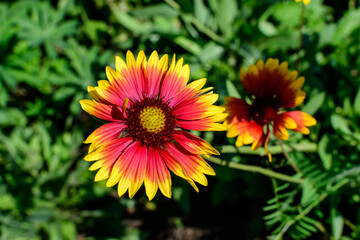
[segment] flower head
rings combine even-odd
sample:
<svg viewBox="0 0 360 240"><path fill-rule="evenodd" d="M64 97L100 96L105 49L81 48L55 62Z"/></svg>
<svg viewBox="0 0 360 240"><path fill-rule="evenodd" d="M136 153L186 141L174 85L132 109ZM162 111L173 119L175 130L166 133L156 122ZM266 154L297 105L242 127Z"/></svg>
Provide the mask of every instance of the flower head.
<svg viewBox="0 0 360 240"><path fill-rule="evenodd" d="M295 0L295 2L301 2L302 1L304 4L305 5L309 4L311 1L311 0Z"/></svg>
<svg viewBox="0 0 360 240"><path fill-rule="evenodd" d="M169 169L175 174L185 179L198 191L194 181L207 186L207 180L204 174L215 175L213 170L200 155L220 154L210 144L198 137L184 130L196 130L200 131L215 130L227 130L222 124L218 123L224 120L226 116L222 107L212 105L218 98L218 94L213 94L210 88L201 89L206 84L206 79L199 79L188 84L190 70L188 65L183 65L183 59L176 61L174 56L168 68L168 56L164 55L159 59L157 52L153 52L147 61L144 52L140 51L136 59L129 50L126 56L126 64L120 57L116 57L116 70L109 67L105 68L108 81L104 80L99 81L97 87L88 86L88 91L92 100L81 100L80 104L85 111L96 117L109 122L94 131L84 142L91 143L88 154L84 159L88 161L95 161L89 170L98 170L94 181L107 180L106 186L110 187L118 184L118 196L123 195L128 189L129 197L133 197L144 182L147 196L150 200L154 197L158 189L167 197L171 197L171 179Z"/></svg>
<svg viewBox="0 0 360 240"><path fill-rule="evenodd" d="M286 111L286 109L296 107L304 101L306 94L301 89L304 83L304 77L298 77L298 73L294 71L289 72L287 62L284 62L279 65L279 60L270 58L265 63L260 59L255 65L251 65L247 72L243 67L240 71L240 75L243 86L252 96L250 104L241 99L230 97L225 98L225 104L226 112L229 114L224 123L229 127L227 137L237 137L236 146L241 146L247 144L252 144L252 150L255 150L264 145L270 161L271 161L271 155L267 148L267 143L269 139L270 127L272 125L273 132L276 137L282 140L287 140L289 135L286 129L290 129L303 134L309 134L310 130L306 127L315 125L316 121L312 116L300 111Z"/></svg>

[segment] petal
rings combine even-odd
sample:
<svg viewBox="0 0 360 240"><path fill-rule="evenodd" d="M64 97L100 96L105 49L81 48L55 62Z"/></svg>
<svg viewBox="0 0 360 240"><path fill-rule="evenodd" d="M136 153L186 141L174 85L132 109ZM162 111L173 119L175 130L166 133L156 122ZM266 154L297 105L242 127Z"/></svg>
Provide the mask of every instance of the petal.
<svg viewBox="0 0 360 240"><path fill-rule="evenodd" d="M157 183L162 194L169 198L171 198L171 179L170 174L168 170L165 165L163 160L158 152L159 151L155 151L154 157L156 157L152 160L155 160L157 172Z"/></svg>
<svg viewBox="0 0 360 240"><path fill-rule="evenodd" d="M147 147L139 144L137 152L132 161L132 165L130 166L133 170L133 174L128 173L130 174L128 175L132 178L129 190L129 197L132 198L139 189L143 183L146 174L146 170L148 158L147 153Z"/></svg>
<svg viewBox="0 0 360 240"><path fill-rule="evenodd" d="M297 125L295 121L288 115L284 114L280 114L277 119L274 120L273 129L274 135L278 138L282 140L287 140L289 137L289 135L286 129L296 129L297 127Z"/></svg>
<svg viewBox="0 0 360 240"><path fill-rule="evenodd" d="M146 58L144 52L140 51L137 57L139 59L135 60L134 56L131 51L127 51L126 56L126 64L120 57L116 57L116 61L115 65L116 67L116 71L109 67L108 66L106 70L107 76L110 82L117 90L117 91L122 92L126 94L125 96L132 100L141 100L146 91L145 80L143 68L144 62L146 62Z"/></svg>
<svg viewBox="0 0 360 240"><path fill-rule="evenodd" d="M161 90L161 94L160 92L161 98L165 100L163 101L167 101L169 100L176 95L177 92L185 86L189 79L190 71L189 67L187 64L183 66L183 59L178 60L176 64L175 63L175 55L174 55L171 63L162 83Z"/></svg>
<svg viewBox="0 0 360 240"><path fill-rule="evenodd" d="M278 59L269 58L265 64L260 60L254 65L250 65L247 72L243 67L240 71L241 80L245 89L256 98L264 98L275 99L277 107L291 108L299 105L304 99L306 94L301 89L305 81L304 77L298 77L298 71L289 71L287 61L280 64Z"/></svg>
<svg viewBox="0 0 360 240"><path fill-rule="evenodd" d="M84 160L89 161L93 161L101 159L105 159L107 162L111 163L117 159L121 154L124 149L131 143L132 139L133 138L121 138L119 139L114 139L107 143L106 143L95 150L84 157Z"/></svg>
<svg viewBox="0 0 360 240"><path fill-rule="evenodd" d="M91 143L95 141L97 141L101 143L102 144L119 137L120 133L126 128L126 125L122 123L116 122L112 123L109 123L102 126L95 130L84 142L85 143Z"/></svg>
<svg viewBox="0 0 360 240"><path fill-rule="evenodd" d="M178 119L177 121L177 125L182 128L190 130L203 131L226 131L227 127L225 125L215 122L219 122L224 121L227 116L227 114L223 113L217 115L208 117L201 119L190 121L192 120L184 120Z"/></svg>
<svg viewBox="0 0 360 240"><path fill-rule="evenodd" d="M315 125L317 123L315 118L314 118L308 114L300 111L292 111L284 113L283 114L284 116L289 117L293 119L297 126L297 127L291 130L298 132L299 132L303 134L309 134L310 132L309 128L307 128L307 127Z"/></svg>
<svg viewBox="0 0 360 240"><path fill-rule="evenodd" d="M87 90L89 94L89 95L93 101L99 102L105 104L112 104L108 101L96 91L95 87L89 86L88 85Z"/></svg>
<svg viewBox="0 0 360 240"><path fill-rule="evenodd" d="M134 99L136 99L137 95L137 93L134 88L134 87L131 82L126 79L117 71L108 66L106 68L106 75L110 82L110 86L105 89L110 92L114 95L115 95L123 101L127 98ZM120 60L123 61L121 58L117 57L116 56L116 61L117 65ZM125 69L126 69L127 72L127 66Z"/></svg>
<svg viewBox="0 0 360 240"><path fill-rule="evenodd" d="M147 152L146 147L137 142L135 142L127 147L123 153L120 156L114 165L111 174L106 186L112 186L118 182L118 194L120 198L129 188L129 197L131 198L138 190L142 184L145 176L146 167L147 163Z"/></svg>
<svg viewBox="0 0 360 240"><path fill-rule="evenodd" d="M207 180L205 176L204 177L204 173L210 175L215 175L215 173L213 169L198 155L192 154L180 145L176 143L169 143L167 147L169 148L169 152L174 156L182 167L187 176L193 180L205 186L207 186ZM197 190L197 188L194 189Z"/></svg>
<svg viewBox="0 0 360 240"><path fill-rule="evenodd" d="M148 160L147 162L146 177L145 175L144 183L146 191L146 195L148 196L150 202L154 197L158 189L157 176L158 173L157 172L156 161L158 160L155 152L156 152L155 149L151 148L149 150Z"/></svg>
<svg viewBox="0 0 360 240"><path fill-rule="evenodd" d="M177 95L172 98L169 104L171 106L169 107L174 107L178 105L178 104L188 100L197 96L200 94L200 90L205 84L206 83L206 79L204 78L202 79L196 80L187 85L178 92ZM207 89L205 90L209 90L211 89Z"/></svg>
<svg viewBox="0 0 360 240"><path fill-rule="evenodd" d="M251 119L250 110L250 105L245 102L244 100L233 97L227 97L224 99L225 103L225 112L229 114L228 115L226 119L226 123L229 124L235 124L240 121L244 119L249 121Z"/></svg>
<svg viewBox="0 0 360 240"><path fill-rule="evenodd" d="M125 119L124 118L121 111L119 107L115 105L110 105L85 99L79 101L83 110L96 117L104 120L111 121L122 121Z"/></svg>
<svg viewBox="0 0 360 240"><path fill-rule="evenodd" d="M146 89L144 73L142 68L140 64L136 64L136 62L133 54L129 51L128 51L126 55L126 59L128 67L123 69L121 73L122 77L129 83L132 88L133 93L136 100L141 100L146 93ZM139 56L141 60L140 59L141 62L145 60L144 56L141 53Z"/></svg>
<svg viewBox="0 0 360 240"><path fill-rule="evenodd" d="M194 190L198 192L199 190L198 188L192 179L189 177L187 175L183 168L179 162L176 155L176 152L170 152L160 149L159 148L159 152L163 158L165 163L166 163L167 167L177 175L180 177L184 178L194 189Z"/></svg>
<svg viewBox="0 0 360 240"><path fill-rule="evenodd" d="M184 148L186 149L193 154L209 155L213 154L218 155L220 155L220 153L208 143L202 139L190 133L183 131L175 131L173 134L173 139L177 142Z"/></svg>
<svg viewBox="0 0 360 240"><path fill-rule="evenodd" d="M105 160L99 160L97 161L90 166L89 169L91 171L97 170L97 169L101 168Z"/></svg>
<svg viewBox="0 0 360 240"><path fill-rule="evenodd" d="M241 146L252 143L252 149L253 151L262 146L265 140L263 126L259 124L252 120L247 122L244 118L243 120L229 125L229 130L227 134L227 137L233 137L238 136L235 145L237 146Z"/></svg>
<svg viewBox="0 0 360 240"><path fill-rule="evenodd" d="M158 148L157 150L159 153L162 159L166 165L173 173L182 178L187 179L189 179L188 178L181 165L180 164L172 154L164 149Z"/></svg>
<svg viewBox="0 0 360 240"><path fill-rule="evenodd" d="M114 171L111 173L116 175L115 180L119 177L118 189L118 193L120 197L129 189L129 198L132 198L141 186L144 180L146 172L147 162L147 147L136 142L122 154L118 161L114 166ZM109 183L112 184L117 181Z"/></svg>
<svg viewBox="0 0 360 240"><path fill-rule="evenodd" d="M155 50L151 55L149 59L149 61L146 67L147 91L147 95L150 96L158 96L160 91L160 86L161 84L168 67L168 56L166 53L159 61L159 57L158 54Z"/></svg>
<svg viewBox="0 0 360 240"><path fill-rule="evenodd" d="M187 120L192 120L199 119L214 115L220 114L224 112L225 108L217 106L211 105L215 103L218 98L218 94L206 94L183 102L179 104L174 108L173 112L177 117L178 119Z"/></svg>
<svg viewBox="0 0 360 240"><path fill-rule="evenodd" d="M111 92L111 87L106 90L100 87L95 87L94 89L96 92L98 96L99 96L108 102L114 105L120 106L124 105L123 104L124 99L118 96L118 94L117 94L112 91Z"/></svg>

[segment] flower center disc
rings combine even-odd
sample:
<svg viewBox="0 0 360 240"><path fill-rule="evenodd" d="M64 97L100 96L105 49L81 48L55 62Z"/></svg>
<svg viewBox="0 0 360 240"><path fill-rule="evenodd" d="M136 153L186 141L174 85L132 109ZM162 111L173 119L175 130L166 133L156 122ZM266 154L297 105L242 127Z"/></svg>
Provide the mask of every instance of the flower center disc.
<svg viewBox="0 0 360 240"><path fill-rule="evenodd" d="M141 111L140 116L140 122L144 129L146 129L148 132L157 133L163 130L165 126L166 117L163 111L158 107L146 107Z"/></svg>
<svg viewBox="0 0 360 240"><path fill-rule="evenodd" d="M258 123L262 125L266 124L272 121L277 118L279 110L277 106L277 102L275 97L261 97L263 98L258 98L254 100L250 108L250 114L254 120Z"/></svg>
<svg viewBox="0 0 360 240"><path fill-rule="evenodd" d="M131 107L126 110L127 118L126 123L127 127L125 130L126 136L131 137L136 141L138 141L147 146L156 146L160 147L171 141L173 141L172 137L173 131L176 125L176 118L173 114L172 110L169 106L160 99L154 98L146 98L138 102L134 102Z"/></svg>

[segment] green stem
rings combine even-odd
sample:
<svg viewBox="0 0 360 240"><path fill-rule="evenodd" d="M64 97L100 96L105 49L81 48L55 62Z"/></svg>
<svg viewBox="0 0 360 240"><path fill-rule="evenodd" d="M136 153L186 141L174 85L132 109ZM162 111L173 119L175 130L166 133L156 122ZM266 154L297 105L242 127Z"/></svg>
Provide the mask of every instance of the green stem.
<svg viewBox="0 0 360 240"><path fill-rule="evenodd" d="M350 10L355 9L356 5L356 0L349 0L349 4L348 5Z"/></svg>
<svg viewBox="0 0 360 240"><path fill-rule="evenodd" d="M329 187L331 187L332 184L341 179L345 179L347 176L352 175L358 175L360 172L360 166L355 166L336 175L329 181L328 186Z"/></svg>
<svg viewBox="0 0 360 240"><path fill-rule="evenodd" d="M286 149L285 148L285 143L284 145L283 141L280 140L280 145L282 149L284 157L285 157L288 162L297 173L301 172L300 171L300 170L292 159L289 155Z"/></svg>
<svg viewBox="0 0 360 240"><path fill-rule="evenodd" d="M301 66L301 57L300 53L302 48L302 44L303 32L302 32L305 21L305 4L301 3L301 15L299 31L299 41L297 57L297 70L300 76Z"/></svg>
<svg viewBox="0 0 360 240"><path fill-rule="evenodd" d="M226 145L222 146L214 147L217 149L222 153L224 154L229 153L239 153L244 154L255 155L266 156L266 151L262 148L260 148L254 151L252 151L250 146L245 146L237 147L230 145ZM298 144L292 144L286 145L285 144L284 149L287 153L292 152L316 152L317 150L317 144L315 143L300 143ZM268 150L270 151L272 155L281 154L283 154L283 150L280 144L276 146L268 146Z"/></svg>
<svg viewBox="0 0 360 240"><path fill-rule="evenodd" d="M191 18L192 23L202 32L213 40L223 45L224 43L225 45L225 40L210 29L204 25L193 16Z"/></svg>
<svg viewBox="0 0 360 240"><path fill-rule="evenodd" d="M344 217L344 221L345 225L346 225L350 228L352 228L350 229L358 234L360 233L360 229L353 223L349 220L345 218Z"/></svg>
<svg viewBox="0 0 360 240"><path fill-rule="evenodd" d="M304 183L304 179L302 179L294 177L284 174L276 172L272 170L263 168L258 166L248 165L239 163L231 162L224 160L212 156L210 157L205 157L208 161L224 166L226 166L235 169L246 171L259 173L266 176L271 177L285 181L300 184Z"/></svg>
<svg viewBox="0 0 360 240"><path fill-rule="evenodd" d="M174 9L178 11L180 11L180 6L176 1L172 0L166 0L164 1L168 4Z"/></svg>

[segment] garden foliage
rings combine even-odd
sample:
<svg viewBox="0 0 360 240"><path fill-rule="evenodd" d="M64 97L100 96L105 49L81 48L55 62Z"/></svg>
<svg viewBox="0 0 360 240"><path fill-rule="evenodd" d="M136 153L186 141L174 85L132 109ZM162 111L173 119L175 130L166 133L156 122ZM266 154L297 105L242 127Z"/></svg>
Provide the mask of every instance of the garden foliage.
<svg viewBox="0 0 360 240"><path fill-rule="evenodd" d="M312 0L306 7L291 0L243 0L201 0L131 1L109 0L81 1L70 0L46 1L27 0L23 1L1 1L0 7L0 239L253 239L257 237L275 239L360 239L360 13L360 1ZM217 175L209 178L209 187L200 187L200 193L196 193L183 179L173 179L173 200L158 195L148 203L143 186L133 199L117 196L116 189L106 188L105 182L93 183L94 173L87 170L90 164L82 159L87 154L87 147L81 142L101 123L82 111L79 103L80 99L88 98L87 86L94 86L98 80L105 79L105 65L114 66L115 55L124 57L128 49L135 53L143 50L147 53L157 50L159 55L175 53L191 66L191 80L207 77L207 87L212 86L220 96L218 105L222 105L225 96L249 98L239 79L239 70L261 59L276 58L289 63L289 68L297 70L306 80L303 89L308 95L299 109L315 117L318 121L307 137L292 131L289 140L281 142L272 135L268 145L273 157L270 164L263 148L253 152L246 146L235 148L235 139L227 139L225 132L195 132L218 149L222 156L209 159Z"/></svg>

